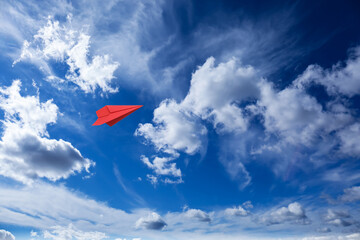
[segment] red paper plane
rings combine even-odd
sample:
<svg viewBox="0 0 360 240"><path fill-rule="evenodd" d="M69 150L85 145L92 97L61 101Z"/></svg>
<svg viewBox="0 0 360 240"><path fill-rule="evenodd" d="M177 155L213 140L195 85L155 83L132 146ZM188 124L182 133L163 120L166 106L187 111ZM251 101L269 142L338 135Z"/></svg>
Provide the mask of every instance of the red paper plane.
<svg viewBox="0 0 360 240"><path fill-rule="evenodd" d="M109 125L110 126L112 126L138 109L143 106L141 105L107 105L95 112L97 113L98 118L94 124L92 125L101 125L105 123Z"/></svg>

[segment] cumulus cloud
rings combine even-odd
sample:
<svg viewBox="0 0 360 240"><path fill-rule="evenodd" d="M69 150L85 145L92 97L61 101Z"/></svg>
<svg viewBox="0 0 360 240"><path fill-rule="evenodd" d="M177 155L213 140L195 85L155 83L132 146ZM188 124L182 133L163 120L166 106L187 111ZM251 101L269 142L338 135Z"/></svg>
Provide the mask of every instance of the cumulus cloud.
<svg viewBox="0 0 360 240"><path fill-rule="evenodd" d="M210 218L209 214L199 209L187 209L184 213L184 215L188 218L196 219L201 222L211 222L211 218Z"/></svg>
<svg viewBox="0 0 360 240"><path fill-rule="evenodd" d="M294 203L290 203L287 207L282 207L278 209L265 213L260 219L260 221L268 225L281 224L288 222L294 224L309 224L310 222L303 208L299 203L295 202Z"/></svg>
<svg viewBox="0 0 360 240"><path fill-rule="evenodd" d="M249 66L243 67L236 58L229 61L215 66L215 59L211 57L200 67L192 74L191 85L188 93L184 100L179 103L172 99L168 99L162 102L158 108L154 110L154 115L153 124L140 124L135 134L144 137L156 146L158 150L173 154L180 150L184 151L188 154L192 154L199 151L201 145L200 136L206 135L206 128L202 125L196 124L199 118L211 122L216 130L220 132L224 132L243 131L247 129L247 120L242 109L237 104L244 100L258 96L259 91L255 84L259 81L253 68Z"/></svg>
<svg viewBox="0 0 360 240"><path fill-rule="evenodd" d="M301 144L306 146L310 146L318 141L318 137L325 135L342 128L352 121L352 117L346 110L340 111L325 111L315 98L310 95L303 89L292 85L280 91L276 91L272 84L264 81L263 83L259 85L261 90L261 97L257 103L261 110L264 118L264 124L266 131L275 134L281 134L282 140L292 144Z"/></svg>
<svg viewBox="0 0 360 240"><path fill-rule="evenodd" d="M335 65L330 69L324 69L317 65L310 65L302 75L297 79L297 83L304 85L315 83L325 86L328 93L335 96L341 94L351 97L360 93L360 53L360 48L359 46L351 50L351 54L345 64L339 63Z"/></svg>
<svg viewBox="0 0 360 240"><path fill-rule="evenodd" d="M160 230L164 229L167 225L164 220L161 219L160 215L154 212L153 212L148 215L149 216L143 217L141 217L141 218L137 220L136 225L135 223L136 228L143 228L153 230Z"/></svg>
<svg viewBox="0 0 360 240"><path fill-rule="evenodd" d="M260 80L252 66L244 66L235 58L215 66L215 59L210 56L206 61L192 76L190 89L182 104L185 109L190 109L192 113L212 123L215 129L219 132L242 132L247 130L248 120L244 114L244 110L237 105L241 103L241 101L258 97L259 93L259 89L256 85Z"/></svg>
<svg viewBox="0 0 360 240"><path fill-rule="evenodd" d="M356 157L360 155L360 147L358 143L360 142L360 123L355 123L351 125L350 125L339 131L337 135L340 137L341 143L340 151L345 154L348 155Z"/></svg>
<svg viewBox="0 0 360 240"><path fill-rule="evenodd" d="M244 159L249 159L249 155L264 154L266 150L280 155L280 158L286 160L286 153L289 149L300 146L304 147L306 158L313 160L318 159L327 159L329 152L333 153L332 158L338 159L344 156L358 156L360 152L359 146L360 126L357 122L357 117L347 103L347 98L360 93L357 84L359 74L356 67L360 61L358 47L346 62L345 66L338 64L329 70L321 70L322 74L315 74L313 68L309 68L289 85L282 89L277 89L274 84L265 79L261 78L253 67L241 65L240 60L234 59L215 65L215 59L211 57L193 73L189 90L185 98L180 103L172 99L165 99L154 112L154 118L152 123L140 124L134 135L145 137L145 141L154 145L159 154L170 154L172 162L183 152L191 155L206 150L207 130L205 122L210 123L219 135L231 133L246 142L243 144L251 147L240 150L235 150L231 153L227 151L222 151L219 158L232 179L240 182L240 190L250 184L251 178L244 165ZM337 97L330 101L322 102L307 91L314 83L323 85L329 93ZM252 120L256 117L260 117L264 131L260 133L249 133L248 129L252 126ZM174 165L168 161L166 167L168 172L174 172ZM153 165L145 164L159 174L164 171L163 167L161 171ZM252 134L258 134L257 138L248 136ZM274 169L278 174L282 169ZM349 88L344 86L355 85Z"/></svg>
<svg viewBox="0 0 360 240"><path fill-rule="evenodd" d="M168 163L173 160L172 158L168 158L162 157L164 158L155 157L151 163L149 159L149 158L146 157L142 155L141 157L141 161L147 166L151 169L153 169L157 175L170 175L176 177L181 177L181 173L180 169L176 168L176 164L174 163Z"/></svg>
<svg viewBox="0 0 360 240"><path fill-rule="evenodd" d="M0 240L15 240L15 238L13 234L5 230L1 229L0 232Z"/></svg>
<svg viewBox="0 0 360 240"><path fill-rule="evenodd" d="M69 226L54 226L51 231L45 230L42 236L46 239L59 240L74 240L72 239L79 240L100 240L107 239L108 237L105 233L99 232L86 232L79 230L76 228L71 224L67 225Z"/></svg>
<svg viewBox="0 0 360 240"><path fill-rule="evenodd" d="M340 227L340 226L343 227L351 226L353 223L353 219L352 221L351 217L348 212L345 211L328 209L327 214L324 216L324 220L329 224Z"/></svg>
<svg viewBox="0 0 360 240"><path fill-rule="evenodd" d="M308 70L298 77L293 83L281 90L277 89L271 82L261 78L253 67L241 65L238 59L234 59L215 65L215 59L211 57L192 74L191 84L187 95L180 103L172 99L165 99L154 112L153 123L140 124L134 135L144 137L149 143L153 144L158 152L170 154L172 162L182 152L189 154L194 154L206 149L206 139L207 131L204 121L212 124L213 128L220 134L228 133L236 134L249 141L255 140L245 136L254 116L260 116L264 127L265 138L259 143L246 143L254 146L252 150L244 149L249 153L229 157L220 155L220 159L233 180L239 181L241 190L251 182L251 178L244 165L242 158L252 154L262 154L264 150L280 153L290 147L301 145L305 147L317 157L322 157L332 151L346 155L357 156L360 150L357 145L360 128L356 122L356 118L341 98L325 103L321 103L307 91L310 83L315 81ZM326 76L347 76L345 80L355 84L358 74L355 66L359 63L357 51L355 55L347 61L345 67L338 66L331 69L328 74L319 75L318 79L322 79ZM346 96L352 96L359 92L356 87L350 89L356 91L350 94L334 80L331 89L331 93L348 93ZM315 82L330 88L327 80L321 80ZM167 172L174 172L174 164L167 164ZM159 174L165 170L160 171L152 165L145 164Z"/></svg>
<svg viewBox="0 0 360 240"><path fill-rule="evenodd" d="M351 202L360 201L360 186L355 186L350 188L344 189L344 193L340 198L342 201L347 202Z"/></svg>
<svg viewBox="0 0 360 240"><path fill-rule="evenodd" d="M215 59L211 57L200 67L192 74L191 85L188 93L184 100L179 103L172 99L165 99L154 112L153 123L140 124L135 133L136 136L142 136L149 142L154 145L157 150L175 157L179 157L179 150L189 154L195 154L205 148L207 129L201 121L206 121L212 124L215 130L220 133L235 132L243 132L247 129L248 121L245 111L241 109L238 105L241 101L253 98L259 96L259 90L255 85L260 81L252 67L248 66L242 66L238 60L232 59L225 63L221 63L215 67Z"/></svg>
<svg viewBox="0 0 360 240"><path fill-rule="evenodd" d="M59 113L58 107L50 100L44 102L40 102L39 96L21 96L20 91L21 81L15 80L10 87L4 88L0 88L0 108L4 111L3 132L0 143L0 174L6 177L9 177L26 184L31 183L36 179L41 178L46 178L53 181L63 178L67 178L76 172L80 172L84 169L88 172L90 167L95 164L90 160L83 157L79 151L68 142L61 139L60 140L50 139L46 129L49 124L56 123L57 116Z"/></svg>
<svg viewBox="0 0 360 240"><path fill-rule="evenodd" d="M21 56L13 63L15 64L21 61L28 61L37 65L41 70L47 74L47 79L52 82L60 83L64 82L63 78L78 85L85 93L93 93L98 87L104 92L114 93L118 90L109 86L114 77L113 75L119 64L116 62L111 62L109 55L100 56L96 55L90 58L89 56L90 40L90 36L81 31L77 31L68 26L62 25L59 22L49 18L47 25L39 29L32 42L24 41ZM52 60L68 64L68 70L64 77L56 75L53 71L50 62ZM70 16L68 21L70 22Z"/></svg>
<svg viewBox="0 0 360 240"><path fill-rule="evenodd" d="M206 128L198 122L195 116L194 116L174 100L169 99L162 101L159 107L154 110L153 124L148 123L144 124L139 124L139 126L135 133L136 136L142 136L156 147L157 150L171 155L178 156L178 151L183 151L189 154L193 154L199 151L202 146L203 138L207 133Z"/></svg>
<svg viewBox="0 0 360 240"><path fill-rule="evenodd" d="M238 206L236 207L224 209L226 210L224 211L226 215L231 216L248 216L250 213L251 212L245 209L241 206Z"/></svg>

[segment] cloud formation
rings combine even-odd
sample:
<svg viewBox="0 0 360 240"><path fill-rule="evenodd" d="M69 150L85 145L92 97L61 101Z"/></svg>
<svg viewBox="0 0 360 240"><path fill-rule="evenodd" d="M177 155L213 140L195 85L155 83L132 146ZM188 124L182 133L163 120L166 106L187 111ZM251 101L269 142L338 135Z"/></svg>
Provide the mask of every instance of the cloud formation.
<svg viewBox="0 0 360 240"><path fill-rule="evenodd" d="M352 233L350 234L335 235L329 236L317 236L305 237L300 240L356 240L360 238L360 233Z"/></svg>
<svg viewBox="0 0 360 240"><path fill-rule="evenodd" d="M237 206L239 207L228 208L224 210L226 211L224 211L225 215L232 216L248 216L250 213L251 212L247 210L241 206Z"/></svg>
<svg viewBox="0 0 360 240"><path fill-rule="evenodd" d="M287 207L282 207L278 209L273 210L266 213L259 220L267 225L282 224L288 222L294 224L309 224L310 222L302 206L297 202L292 202L294 203L290 203Z"/></svg>
<svg viewBox="0 0 360 240"><path fill-rule="evenodd" d="M344 193L340 198L342 201L347 202L353 202L360 201L360 186L355 186L350 188L344 189Z"/></svg>
<svg viewBox="0 0 360 240"><path fill-rule="evenodd" d="M319 140L315 139L320 135L328 134L332 131L336 131L337 130L351 121L351 117L346 111L337 113L325 112L322 107L315 98L307 94L303 89L292 86L290 86L280 91L276 91L272 84L264 81L260 86L261 92L261 97L257 104L262 111L262 114L264 118L264 127L268 133L276 134L280 134L281 140L291 144L300 144L308 146Z"/></svg>
<svg viewBox="0 0 360 240"><path fill-rule="evenodd" d="M350 50L350 55L344 64L340 63L335 64L332 68L328 69L324 69L318 65L309 65L302 75L297 79L297 83L304 85L310 85L311 83L315 83L323 85L326 89L329 94L335 96L340 94L345 96L352 97L360 93L360 81L359 83L360 75L360 47L358 46Z"/></svg>
<svg viewBox="0 0 360 240"><path fill-rule="evenodd" d="M324 220L329 224L340 227L347 227L352 225L353 224L353 220L349 217L351 217L348 212L339 210L328 209L327 213L324 217Z"/></svg>
<svg viewBox="0 0 360 240"><path fill-rule="evenodd" d="M56 226L52 227L50 231L46 230L44 231L43 236L45 239L58 240L100 240L107 239L108 237L105 233L99 232L85 232L80 230L76 228L71 224L69 224L69 225L65 227L61 226Z"/></svg>
<svg viewBox="0 0 360 240"><path fill-rule="evenodd" d="M63 83L65 79L77 85L86 93L93 93L99 87L103 93L113 93L119 91L109 85L114 77L114 73L119 65L117 62L111 62L109 55L100 56L100 55L89 57L90 40L90 36L81 31L75 30L68 26L59 24L59 22L49 18L47 25L39 29L32 42L24 41L21 56L13 63L15 64L21 61L28 61L38 66L47 76L47 80L59 84ZM59 76L55 74L51 66L51 60L67 64L68 69L65 76ZM71 18L69 15L67 25L71 25Z"/></svg>
<svg viewBox="0 0 360 240"><path fill-rule="evenodd" d="M325 163L331 153L331 160L341 159L345 156L357 157L360 153L359 142L360 126L357 122L358 118L355 111L348 103L348 98L359 94L360 90L357 86L359 73L357 69L359 61L359 46L344 64L337 64L327 71L318 67L310 66L290 84L279 90L272 82L258 76L257 70L250 66L242 65L238 59L233 58L215 65L215 59L211 57L192 74L191 83L188 93L182 101L177 102L173 99L166 99L154 111L153 123L140 124L134 135L145 137L146 143L150 143L156 148L158 155L171 154L171 161L179 157L181 152L192 155L206 151L208 129L206 124L210 123L215 131L221 136L235 136L236 140L243 142L245 147L239 151L237 146L230 152L226 151L221 152L219 159L233 180L239 181L241 190L251 183L251 174L246 170L244 159L248 159L252 156L266 158L265 154L270 152L280 158L280 162L289 161L286 153L294 148L302 147L303 161L310 159L320 165ZM316 84L325 88L329 95L334 97L329 100L319 98L308 90ZM278 164L274 164L275 173L281 173L284 168ZM167 165L168 171L173 167L173 163ZM148 164L149 168L156 169ZM354 86L349 88L343 86ZM262 124L260 129L258 123ZM301 162L295 164L301 165Z"/></svg>
<svg viewBox="0 0 360 240"><path fill-rule="evenodd" d="M279 223L304 224L310 221L299 203L293 203L286 207L274 209L270 211L254 210L251 214L253 218L246 217L241 219L234 217L230 218L224 215L225 209L219 209L210 213L197 209L188 209L178 212L168 212L162 216L148 209L135 209L129 213L103 203L81 193L62 186L56 186L52 184L36 182L31 186L0 186L1 193L0 198L0 217L5 223L31 227L46 232L47 239L72 239L79 239L84 240L92 237L97 240L102 239L105 235L110 236L115 234L121 238L130 239L136 237L140 237L144 239L157 239L161 240L172 239L202 239L205 233L209 239L238 239L239 234L246 239L260 239L247 234L244 229L253 229L256 233L260 232L258 219L265 217L272 220L270 225L277 223L276 229L283 229L300 235L298 239L302 239L304 229L313 230L314 224L304 225L299 233L298 226L288 225L281 225ZM241 205L244 209L252 207L247 203ZM267 231L267 229L274 226L263 226L262 230ZM147 231L150 230L163 230L166 226L166 231ZM333 236L337 236L338 232L334 231ZM314 211L312 215L319 213Z"/></svg>
<svg viewBox="0 0 360 240"><path fill-rule="evenodd" d="M154 114L153 123L140 124L135 133L136 136L142 136L149 142L155 146L158 151L178 157L180 150L188 154L193 154L204 151L206 140L207 130L201 120L211 123L216 131L220 133L234 132L242 132L247 129L248 121L245 111L238 106L241 101L258 96L259 91L256 85L259 81L253 68L249 66L242 66L235 58L229 61L215 66L215 58L209 58L192 76L190 89L184 100L179 103L172 99L167 99L161 102L160 106L154 110Z"/></svg>
<svg viewBox="0 0 360 240"><path fill-rule="evenodd" d="M50 139L47 130L47 125L56 123L57 116L59 113L58 107L50 100L44 102L40 102L39 96L22 96L20 93L21 81L15 80L10 87L0 88L0 108L4 111L3 132L0 143L0 174L6 177L9 177L23 183L28 184L39 178L46 178L52 181L58 180L62 178L67 178L71 175L84 170L88 172L90 167L94 165L94 162L82 156L80 152L68 142L61 139L60 140Z"/></svg>
<svg viewBox="0 0 360 240"><path fill-rule="evenodd" d="M1 229L0 232L0 240L15 240L15 238L13 234L5 230Z"/></svg>
<svg viewBox="0 0 360 240"><path fill-rule="evenodd" d="M211 222L211 218L210 218L209 214L199 209L187 209L184 213L184 215L188 218L196 219L201 222Z"/></svg>
<svg viewBox="0 0 360 240"><path fill-rule="evenodd" d="M181 173L180 169L177 169L175 163L168 163L173 159L169 158L163 158L155 157L151 163L149 159L149 158L146 157L142 155L141 157L141 161L148 167L151 169L153 169L157 175L170 175L176 177L181 177Z"/></svg>
<svg viewBox="0 0 360 240"><path fill-rule="evenodd" d="M167 225L163 219L161 219L160 215L154 212L151 213L147 215L149 216L143 217L141 217L141 218L137 220L136 225L135 223L136 228L143 228L151 230L160 230L164 229Z"/></svg>
<svg viewBox="0 0 360 240"><path fill-rule="evenodd" d="M93 232L101 230L103 232L109 233L126 234L132 230L134 222L138 219L143 212L135 213L127 213L119 209L113 208L104 203L95 200L79 192L69 189L65 187L41 182L37 182L31 185L15 187L13 186L0 186L2 193L0 197L0 218L7 223L47 230L51 233L54 226L68 226L72 223L75 230L88 231ZM64 232L69 227L64 227Z"/></svg>

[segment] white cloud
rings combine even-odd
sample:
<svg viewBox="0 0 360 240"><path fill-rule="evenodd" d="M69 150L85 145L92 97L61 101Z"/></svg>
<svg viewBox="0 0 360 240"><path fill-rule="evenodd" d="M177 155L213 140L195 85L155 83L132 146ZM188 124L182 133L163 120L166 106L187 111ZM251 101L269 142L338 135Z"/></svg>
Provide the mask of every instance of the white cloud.
<svg viewBox="0 0 360 240"><path fill-rule="evenodd" d="M357 171L353 171L354 167L355 166L351 166L341 165L341 166L329 169L323 174L323 179L326 181L342 183L345 183L350 185L358 183L360 179L360 175Z"/></svg>
<svg viewBox="0 0 360 240"><path fill-rule="evenodd" d="M215 67L215 59L212 57L207 59L205 63L195 71L192 76L190 89L182 104L184 109L188 109L194 114L213 123L215 129L221 132L232 132L237 131L242 132L247 130L247 120L241 108L237 106L243 100L255 98L259 95L259 90L256 84L260 81L254 69L250 66L242 66L237 59L232 59L227 62L219 64Z"/></svg>
<svg viewBox="0 0 360 240"><path fill-rule="evenodd" d="M9 39L14 43L17 47L22 45L25 38L30 35L44 22L41 14L33 14L41 12L51 15L58 15L72 10L71 3L64 0L50 0L45 3L41 4L37 4L34 2L23 2L19 1L15 2L3 2L2 7L0 10L0 19L1 23L0 29L0 33L4 38ZM15 53L13 52L18 50L13 48L10 49L5 46L0 46L5 48L5 54L8 53L13 57Z"/></svg>
<svg viewBox="0 0 360 240"><path fill-rule="evenodd" d="M347 202L351 202L360 201L360 186L355 186L350 188L344 189L344 193L340 198L342 201Z"/></svg>
<svg viewBox="0 0 360 240"><path fill-rule="evenodd" d="M288 87L283 90L277 92L274 88L272 84L264 81L260 85L261 93L261 97L258 102L258 106L262 109L264 118L264 124L266 131L275 134L279 133L281 135L282 139L291 144L300 144L308 146L318 141L318 137L339 129L344 126L352 120L351 116L346 112L338 112L334 113L330 112L325 112L322 107L315 98L309 95L301 88L293 86Z"/></svg>
<svg viewBox="0 0 360 240"><path fill-rule="evenodd" d="M62 140L49 139L49 135L46 129L49 124L55 123L59 113L58 108L51 100L44 102L40 102L39 96L21 96L20 91L21 82L17 79L9 88L0 88L0 108L4 110L5 119L2 121L4 130L0 143L0 174L6 177L9 177L27 184L38 178L46 178L53 181L63 178L67 178L76 172L81 172L84 168L87 172L95 163L83 157L79 151L75 148L69 142Z"/></svg>
<svg viewBox="0 0 360 240"><path fill-rule="evenodd" d="M150 213L145 217L141 217L141 218L137 220L136 225L135 223L136 228L143 228L151 230L160 230L164 229L167 225L163 219L161 219L160 215L154 212Z"/></svg>
<svg viewBox="0 0 360 240"><path fill-rule="evenodd" d="M288 222L295 224L309 224L310 222L308 218L305 213L305 211L299 203L295 202L294 203L290 203L287 207L282 207L278 209L270 211L261 216L260 221L268 225L278 224L282 224Z"/></svg>
<svg viewBox="0 0 360 240"><path fill-rule="evenodd" d="M209 214L199 209L188 209L184 212L184 216L186 216L188 218L196 219L201 222L211 222L211 218L210 218Z"/></svg>
<svg viewBox="0 0 360 240"><path fill-rule="evenodd" d="M117 238L114 240L128 240L125 238ZM132 238L132 240L141 240L141 238Z"/></svg>
<svg viewBox="0 0 360 240"><path fill-rule="evenodd" d="M339 240L356 240L360 238L360 233L352 233L354 234L350 234L343 236L339 236L339 238L338 236Z"/></svg>
<svg viewBox="0 0 360 240"><path fill-rule="evenodd" d="M183 151L188 154L193 154L199 151L203 142L201 139L207 132L205 127L197 122L201 119L206 120L213 123L215 129L221 132L245 131L247 128L247 120L241 108L236 105L243 100L256 97L259 93L256 83L259 81L252 67L243 67L235 58L229 61L215 66L215 58L209 58L206 62L193 73L190 88L188 94L182 102L178 103L174 100L168 99L162 102L154 112L153 124L140 124L135 134L141 136L153 143L158 150L168 153L176 155L177 151Z"/></svg>
<svg viewBox="0 0 360 240"><path fill-rule="evenodd" d="M353 233L351 234L336 235L326 236L314 236L302 238L302 240L358 240L360 237L360 233Z"/></svg>
<svg viewBox="0 0 360 240"><path fill-rule="evenodd" d="M69 225L65 227L61 226L55 226L51 228L53 230L49 231L45 230L43 234L43 235L45 239L60 240L74 240L72 239L79 240L100 240L107 239L108 237L105 233L99 232L85 232L77 229L71 224L69 224Z"/></svg>
<svg viewBox="0 0 360 240"><path fill-rule="evenodd" d="M355 123L353 124L348 126L340 131L339 131L337 135L339 136L341 140L341 144L340 151L343 153L347 155L353 156L355 157L360 156L360 147L358 143L360 142L360 123Z"/></svg>
<svg viewBox="0 0 360 240"><path fill-rule="evenodd" d="M246 160L244 156L243 158L243 153L239 152L240 146L239 141L237 141L232 144L224 144L224 146L221 152L219 159L222 164L232 180L237 181L239 185L239 189L241 190L248 186L251 182L251 178L250 174L246 169L242 161Z"/></svg>
<svg viewBox="0 0 360 240"><path fill-rule="evenodd" d="M0 232L0 240L15 240L15 238L13 234L5 230L1 229Z"/></svg>
<svg viewBox="0 0 360 240"><path fill-rule="evenodd" d="M15 64L21 61L29 61L35 64L48 75L47 78L53 82L63 82L63 76L57 76L53 72L51 65L49 61L53 60L67 64L69 69L64 77L65 79L74 83L80 87L85 93L93 93L98 87L104 92L114 93L118 91L109 85L114 77L113 75L119 64L116 62L111 62L109 55L100 56L96 55L89 59L90 36L81 31L76 31L71 28L49 18L47 25L39 29L32 42L24 41L21 57L13 63ZM67 24L70 25L71 19Z"/></svg>
<svg viewBox="0 0 360 240"><path fill-rule="evenodd" d="M324 216L324 220L329 224L340 227L340 226L343 227L351 226L353 224L353 220L351 219L350 218L350 214L345 211L328 209L327 214Z"/></svg>
<svg viewBox="0 0 360 240"><path fill-rule="evenodd" d="M157 183L158 185L158 177L155 176L150 174L147 174L147 180L152 184L155 186Z"/></svg>
<svg viewBox="0 0 360 240"><path fill-rule="evenodd" d="M0 47L4 55L8 55L14 60L18 59L21 54L21 47L25 40L32 44L35 50L37 46L44 47L39 40L35 45L33 39L40 27L47 26L46 20L49 15L60 22L60 28L65 27L69 30L64 36L69 36L71 30L77 34L70 37L79 37L81 32L91 37L91 48L89 48L88 67L91 71L83 71L81 75L76 75L77 81L90 75L94 81L93 88L97 87L95 81L101 79L100 74L94 75L94 71L100 71L105 77L110 77L110 69L99 67L98 63L102 61L103 65L112 66L116 64L119 71L114 71L112 75L117 74L122 83L121 87L135 88L155 94L167 95L171 92L179 92L172 86L174 79L174 74L179 71L185 64L164 64L163 59L151 61L165 46L172 46L174 38L173 33L168 31L168 24L164 20L163 12L168 3L161 1L133 1L127 0L123 1L113 0L105 2L99 1L86 2L82 1L76 3L63 0L53 0L40 4L36 2L19 1L3 4L0 13L0 19L2 23L0 27L0 33L5 39L16 40L15 44L2 44ZM41 59L32 54L32 62L48 75L46 79L59 88L65 88L64 82L65 76L57 71L54 66L60 64L54 59ZM114 86L110 87L110 80L106 86L107 92L118 89ZM67 15L72 16L71 21L64 21ZM95 61L95 56L99 56L101 61ZM90 91L89 84L82 84ZM106 55L110 56L114 60L106 59ZM68 39L59 39L67 43ZM158 67L158 62L165 67ZM24 64L16 67L21 69ZM62 61L62 65L68 64ZM57 41L60 45L61 41Z"/></svg>
<svg viewBox="0 0 360 240"><path fill-rule="evenodd" d="M89 232L100 231L108 233L124 234L128 234L132 233L134 222L144 213L141 211L134 213L127 213L121 210L109 207L107 204L98 202L79 192L70 190L63 186L56 186L39 182L37 182L30 186L0 186L1 193L0 198L0 217L4 223L30 227L38 229L50 230L54 226L67 226L71 224L79 230Z"/></svg>
<svg viewBox="0 0 360 240"><path fill-rule="evenodd" d="M360 80L360 47L355 47L357 48L352 49L352 53L349 57L344 66L340 63L336 64L330 69L324 69L317 65L310 65L306 70L296 81L297 84L303 85L307 85L313 82L322 85L326 87L328 93L335 96L341 94L351 97L360 93Z"/></svg>
<svg viewBox="0 0 360 240"><path fill-rule="evenodd" d="M167 158L163 157L163 158L158 157L154 157L153 161L151 163L149 159L149 158L146 157L142 155L141 157L141 161L147 166L151 169L153 169L157 175L168 175L176 177L181 177L181 173L180 169L176 168L176 164L174 163L168 163L170 162L174 159L172 158Z"/></svg>
<svg viewBox="0 0 360 240"><path fill-rule="evenodd" d="M253 211L253 218L242 218L240 222L238 218L224 218L224 209L208 213L198 209L189 209L179 212L168 212L162 216L148 209L137 209L127 212L111 207L105 203L99 202L77 191L68 189L63 186L57 186L38 182L30 186L8 186L0 185L0 218L6 224L11 224L36 229L40 232L47 231L48 239L65 239L61 237L68 236L66 239L89 239L85 236L99 237L110 236L129 239L135 238L163 240L170 239L205 239L230 239L261 239L262 230L268 234L267 227L260 229L256 218L263 215L262 211ZM282 214L275 214L276 219L291 223L303 223L302 209L290 204ZM285 228L287 232L297 233L301 240L305 230L313 231L313 225L305 225L299 230L299 226L279 225L274 227L280 230ZM153 229L161 230L166 226L166 231L149 231ZM255 229L256 235L247 229ZM243 208L251 205L243 204Z"/></svg>
<svg viewBox="0 0 360 240"><path fill-rule="evenodd" d="M236 59L232 59L225 63L221 63L215 67L215 58L209 58L206 62L193 73L190 88L188 93L184 100L179 103L171 99L164 100L154 112L153 123L140 124L135 133L136 136L142 136L156 147L157 150L178 157L180 150L190 155L203 151L205 148L207 130L200 120L204 120L212 123L214 128L220 133L233 132L242 132L247 129L248 121L243 110L238 105L241 101L253 98L258 96L259 92L257 84L260 80L256 75L255 70L249 66L242 66ZM166 172L172 172L173 165L168 165ZM251 177L247 177L245 187L249 182ZM247 173L243 165L240 171ZM145 164L151 168L155 169L151 164ZM164 168L161 172L165 172Z"/></svg>
<svg viewBox="0 0 360 240"><path fill-rule="evenodd" d="M357 142L360 131L360 125L356 123L356 118L343 95L328 102L321 102L307 91L312 78L308 77L309 73L305 72L301 75L290 85L282 89L276 89L274 85L268 81L259 77L255 69L250 66L242 66L237 58L215 65L215 59L211 57L193 73L189 90L185 98L180 102L170 99L164 100L154 112L153 123L140 124L134 135L142 136L149 142L153 144L158 152L170 154L175 158L179 157L181 151L188 154L203 153L206 148L207 132L204 122L209 122L220 135L227 133L238 136L246 142L242 151L234 150L232 155L227 151L223 151L219 158L232 179L240 182L240 190L251 184L251 177L244 165L245 159L249 159L249 155L263 154L267 150L279 155L282 161L288 161L286 152L295 147L303 146L307 151L303 157L309 159L319 166L325 164L329 153L334 153L331 158L338 159L346 155L357 157L360 152ZM328 71L332 78L341 76L352 84L357 82L358 71L356 67L359 61L357 48L355 56L347 61L346 67L337 66ZM356 85L352 90L356 91L350 94L344 87L327 81L323 79L316 82L329 88L331 84L339 90L328 91L338 94L342 93L348 96L353 96L357 90ZM264 127L264 132L259 133L247 131L252 121L258 115ZM280 164L274 164L276 173L282 172ZM319 75L318 79L325 78L325 75ZM253 134L258 134L258 136L248 137ZM152 165L147 164L150 168L155 169ZM168 170L174 165L168 165Z"/></svg>
<svg viewBox="0 0 360 240"><path fill-rule="evenodd" d="M31 230L30 235L32 237L38 237L38 235L39 237L38 232Z"/></svg>
<svg viewBox="0 0 360 240"><path fill-rule="evenodd" d="M233 216L248 216L250 213L250 211L246 210L244 207L240 206L236 207L230 208L225 209L224 213L226 214L224 215Z"/></svg>
<svg viewBox="0 0 360 240"><path fill-rule="evenodd" d="M153 120L154 124L147 123L145 124L139 124L139 126L135 133L136 136L142 136L153 144L157 150L176 156L178 156L178 151L183 151L189 154L193 154L199 151L202 146L203 139L207 132L206 128L200 124L196 118L184 109L181 104L176 103L175 100L164 100L157 109L154 110L154 116Z"/></svg>

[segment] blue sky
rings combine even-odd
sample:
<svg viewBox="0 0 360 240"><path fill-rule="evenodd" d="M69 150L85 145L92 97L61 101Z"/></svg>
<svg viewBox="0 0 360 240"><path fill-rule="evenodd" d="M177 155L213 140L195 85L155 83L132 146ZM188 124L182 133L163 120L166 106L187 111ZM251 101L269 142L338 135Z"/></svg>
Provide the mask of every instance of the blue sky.
<svg viewBox="0 0 360 240"><path fill-rule="evenodd" d="M307 240L360 239L360 214L358 206L360 199L360 32L360 4L356 1L172 1L67 1L63 0L41 1L4 1L0 10L0 118L1 122L0 161L0 240L26 239L81 240L124 239L145 240L180 239L296 239ZM113 126L91 126L97 118L95 112L106 105L144 105L140 109Z"/></svg>

